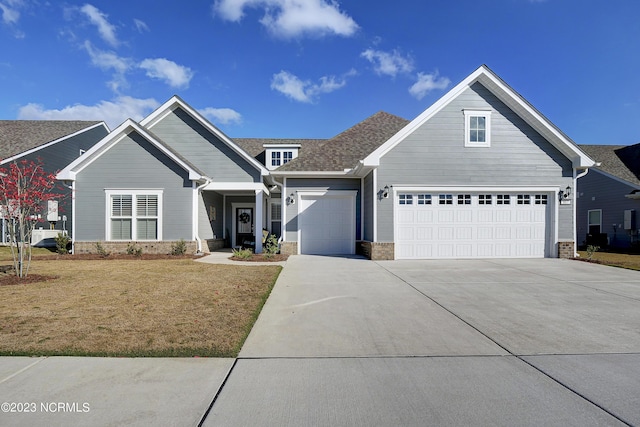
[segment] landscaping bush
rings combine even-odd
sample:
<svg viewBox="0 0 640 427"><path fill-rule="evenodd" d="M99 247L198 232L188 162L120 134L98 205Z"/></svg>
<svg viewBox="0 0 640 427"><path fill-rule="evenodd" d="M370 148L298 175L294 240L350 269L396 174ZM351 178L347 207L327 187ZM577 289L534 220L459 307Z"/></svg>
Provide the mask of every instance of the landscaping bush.
<svg viewBox="0 0 640 427"><path fill-rule="evenodd" d="M185 254L187 250L187 245L184 239L180 239L179 241L171 245L171 255L180 256Z"/></svg>
<svg viewBox="0 0 640 427"><path fill-rule="evenodd" d="M126 253L129 255L133 255L139 257L141 256L143 251L142 248L138 248L135 244L132 243L127 246L127 248Z"/></svg>
<svg viewBox="0 0 640 427"><path fill-rule="evenodd" d="M245 249L233 249L233 257L239 258L242 259L249 259L252 257L253 253L252 249L247 248Z"/></svg>
<svg viewBox="0 0 640 427"><path fill-rule="evenodd" d="M62 254L68 254L71 241L70 237L66 234L58 233L58 235L54 238L56 245L56 249L57 253Z"/></svg>

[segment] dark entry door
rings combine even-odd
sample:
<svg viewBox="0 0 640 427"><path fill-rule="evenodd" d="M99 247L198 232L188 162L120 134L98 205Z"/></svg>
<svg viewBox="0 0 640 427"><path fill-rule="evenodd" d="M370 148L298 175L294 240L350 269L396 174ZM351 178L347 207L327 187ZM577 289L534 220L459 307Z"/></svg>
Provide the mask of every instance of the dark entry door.
<svg viewBox="0 0 640 427"><path fill-rule="evenodd" d="M245 248L255 248L255 239L253 230L254 226L253 227L254 221L253 208L236 208L236 245Z"/></svg>

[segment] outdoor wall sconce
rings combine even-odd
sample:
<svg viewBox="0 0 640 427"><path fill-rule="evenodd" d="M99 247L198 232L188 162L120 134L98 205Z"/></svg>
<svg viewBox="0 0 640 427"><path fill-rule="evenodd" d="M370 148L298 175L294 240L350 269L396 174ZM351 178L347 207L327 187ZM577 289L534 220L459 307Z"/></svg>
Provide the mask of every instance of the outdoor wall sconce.
<svg viewBox="0 0 640 427"><path fill-rule="evenodd" d="M571 187L567 186L563 192L563 190L559 190L558 195L559 200L561 203L564 202L568 204L570 202L569 198L571 194Z"/></svg>
<svg viewBox="0 0 640 427"><path fill-rule="evenodd" d="M294 193L292 193L287 197L286 201L288 205L294 205L295 203L295 197Z"/></svg>
<svg viewBox="0 0 640 427"><path fill-rule="evenodd" d="M385 199L389 197L389 191L390 189L388 185L385 185L384 189L382 191L382 198L386 198Z"/></svg>

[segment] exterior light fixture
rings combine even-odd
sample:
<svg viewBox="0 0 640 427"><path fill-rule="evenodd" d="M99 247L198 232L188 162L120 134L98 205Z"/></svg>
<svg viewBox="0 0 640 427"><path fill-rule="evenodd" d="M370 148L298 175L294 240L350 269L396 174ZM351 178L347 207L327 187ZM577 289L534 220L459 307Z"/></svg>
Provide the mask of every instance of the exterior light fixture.
<svg viewBox="0 0 640 427"><path fill-rule="evenodd" d="M288 196L286 200L288 205L294 205L295 203L295 197L294 193L292 193Z"/></svg>
<svg viewBox="0 0 640 427"><path fill-rule="evenodd" d="M389 191L390 189L388 185L385 185L384 189L382 191L382 198L386 198L385 199L389 197Z"/></svg>
<svg viewBox="0 0 640 427"><path fill-rule="evenodd" d="M572 190L570 186L568 186L563 190L559 190L558 195L559 201L561 202L566 201L566 203L569 203L569 199Z"/></svg>

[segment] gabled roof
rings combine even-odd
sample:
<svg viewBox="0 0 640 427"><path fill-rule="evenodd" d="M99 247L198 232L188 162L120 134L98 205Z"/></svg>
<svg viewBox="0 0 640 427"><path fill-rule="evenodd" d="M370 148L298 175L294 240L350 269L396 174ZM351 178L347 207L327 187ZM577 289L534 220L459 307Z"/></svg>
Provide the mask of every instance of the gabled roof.
<svg viewBox="0 0 640 427"><path fill-rule="evenodd" d="M267 168L241 148L219 129L212 124L198 112L181 99L179 96L175 95L144 119L140 121L140 125L150 130L158 122L179 107L188 114L195 120L253 166L260 171L262 176L269 175Z"/></svg>
<svg viewBox="0 0 640 427"><path fill-rule="evenodd" d="M342 172L355 168L360 160L364 159L367 155L384 143L407 124L407 120L385 112L378 112L347 130L321 144L311 145L300 150L299 157L272 172L275 174L301 172Z"/></svg>
<svg viewBox="0 0 640 427"><path fill-rule="evenodd" d="M635 185L640 185L640 143L628 146L616 145L580 145L580 148L600 164L594 168Z"/></svg>
<svg viewBox="0 0 640 427"><path fill-rule="evenodd" d="M132 120L128 119L112 132L96 144L83 155L78 158L58 173L57 179L72 181L76 179L76 175L106 152L131 132L136 132L166 155L189 174L189 179L197 181L205 179L205 174L183 157L167 144L151 132Z"/></svg>
<svg viewBox="0 0 640 427"><path fill-rule="evenodd" d="M104 126L107 131L109 130L106 124L100 121L87 121L33 120L0 120L0 159L4 161L10 158L30 152L53 144L82 132L98 126Z"/></svg>
<svg viewBox="0 0 640 427"><path fill-rule="evenodd" d="M508 85L486 66L483 65L476 70L401 130L388 141L366 157L363 162L365 166L375 166L379 165L380 158L402 141L472 85L478 82L485 87L547 140L569 159L571 160L575 168L585 168L593 166L595 162L591 159L567 136L520 95Z"/></svg>

